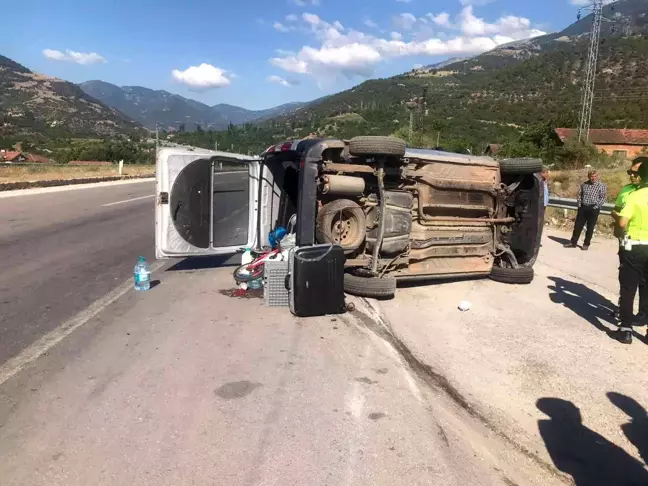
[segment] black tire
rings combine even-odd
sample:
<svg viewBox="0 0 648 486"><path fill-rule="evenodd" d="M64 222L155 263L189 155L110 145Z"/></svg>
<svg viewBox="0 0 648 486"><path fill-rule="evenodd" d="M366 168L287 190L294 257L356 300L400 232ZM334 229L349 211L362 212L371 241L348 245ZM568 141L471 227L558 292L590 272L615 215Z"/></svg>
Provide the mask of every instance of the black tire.
<svg viewBox="0 0 648 486"><path fill-rule="evenodd" d="M326 204L319 209L317 217L316 234L316 238L319 243L326 243L335 244L341 246L347 255L358 249L364 242L366 235L366 219L365 214L361 207L354 201L347 199L338 199Z"/></svg>
<svg viewBox="0 0 648 486"><path fill-rule="evenodd" d="M506 175L531 175L542 171L543 163L542 159L526 158L513 158L509 159L504 159L499 161L501 174Z"/></svg>
<svg viewBox="0 0 648 486"><path fill-rule="evenodd" d="M381 278L375 277L366 277L354 275L345 272L344 279L344 291L349 294L360 297L377 298L384 299L394 297L396 290L396 279L390 276L386 276Z"/></svg>
<svg viewBox="0 0 648 486"><path fill-rule="evenodd" d="M494 266L490 275L489 278L497 282L508 284L530 284L534 278L534 269L530 266L521 266L518 268L509 268Z"/></svg>
<svg viewBox="0 0 648 486"><path fill-rule="evenodd" d="M393 137L377 136L359 136L351 139L349 143L349 153L354 156L371 156L382 155L403 157L406 150L406 143L401 139Z"/></svg>

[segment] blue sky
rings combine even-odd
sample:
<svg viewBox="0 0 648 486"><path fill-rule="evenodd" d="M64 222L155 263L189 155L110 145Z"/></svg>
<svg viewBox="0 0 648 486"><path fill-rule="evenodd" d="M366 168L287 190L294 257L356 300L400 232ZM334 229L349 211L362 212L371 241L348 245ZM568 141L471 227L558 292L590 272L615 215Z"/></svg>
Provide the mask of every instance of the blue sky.
<svg viewBox="0 0 648 486"><path fill-rule="evenodd" d="M3 17L7 19L26 19L22 35L5 35L0 42L0 53L36 71L75 82L98 79L120 85L139 85L154 89L164 89L208 104L229 103L251 109L260 109L291 101L305 101L348 88L370 77L384 77L450 57L474 54L508 41L560 30L575 21L577 6L589 0L252 0L182 0L124 0L80 2L76 0L20 0L3 4Z"/></svg>

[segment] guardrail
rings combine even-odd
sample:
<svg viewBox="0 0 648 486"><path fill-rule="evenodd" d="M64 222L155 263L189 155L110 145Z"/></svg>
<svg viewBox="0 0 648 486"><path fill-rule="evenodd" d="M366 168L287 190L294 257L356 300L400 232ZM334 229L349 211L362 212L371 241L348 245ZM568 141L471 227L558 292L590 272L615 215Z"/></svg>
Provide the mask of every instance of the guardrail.
<svg viewBox="0 0 648 486"><path fill-rule="evenodd" d="M576 211L578 208L577 200L575 199L564 198L556 197L549 197L549 206L563 209L568 210L572 210ZM601 209L600 214L610 215L614 208L614 204L606 203Z"/></svg>

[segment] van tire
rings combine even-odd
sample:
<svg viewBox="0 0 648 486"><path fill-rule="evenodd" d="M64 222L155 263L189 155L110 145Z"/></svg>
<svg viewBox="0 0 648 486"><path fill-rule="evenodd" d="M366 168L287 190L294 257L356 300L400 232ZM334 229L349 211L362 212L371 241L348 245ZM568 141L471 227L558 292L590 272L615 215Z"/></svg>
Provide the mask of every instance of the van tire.
<svg viewBox="0 0 648 486"><path fill-rule="evenodd" d="M349 143L349 153L353 156L394 156L401 157L405 155L406 147L406 143L401 139L393 137L377 136L358 136L351 139Z"/></svg>
<svg viewBox="0 0 648 486"><path fill-rule="evenodd" d="M318 243L327 243L340 245L346 254L350 254L359 248L364 242L366 235L366 216L359 204L352 200L348 199L337 199L322 206L318 211L316 229L316 239Z"/></svg>
<svg viewBox="0 0 648 486"><path fill-rule="evenodd" d="M389 276L385 276L381 278L377 277L366 277L354 275L345 272L344 277L344 291L351 295L362 297L385 299L393 298L396 291L396 278Z"/></svg>
<svg viewBox="0 0 648 486"><path fill-rule="evenodd" d="M509 284L530 284L534 278L534 269L530 266L521 266L517 268L511 268L494 266L489 277L491 280L502 283Z"/></svg>
<svg viewBox="0 0 648 486"><path fill-rule="evenodd" d="M508 159L503 159L499 161L501 175L530 175L541 172L543 167L543 162L541 159L529 158L512 158Z"/></svg>

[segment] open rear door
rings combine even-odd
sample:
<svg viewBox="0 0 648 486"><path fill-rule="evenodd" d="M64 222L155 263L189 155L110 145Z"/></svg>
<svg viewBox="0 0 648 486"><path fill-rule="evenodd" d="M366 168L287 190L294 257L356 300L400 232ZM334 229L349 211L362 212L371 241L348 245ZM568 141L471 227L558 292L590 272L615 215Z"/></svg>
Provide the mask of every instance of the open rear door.
<svg viewBox="0 0 648 486"><path fill-rule="evenodd" d="M165 148L160 151L157 158L156 177L156 255L157 259L189 256L233 254L242 247L254 246L256 242L258 192L260 159L243 155L197 149L175 148Z"/></svg>

